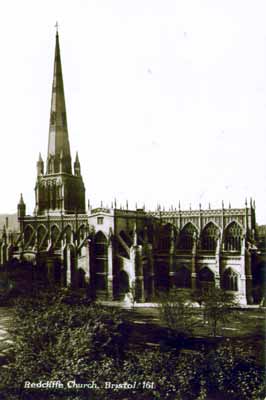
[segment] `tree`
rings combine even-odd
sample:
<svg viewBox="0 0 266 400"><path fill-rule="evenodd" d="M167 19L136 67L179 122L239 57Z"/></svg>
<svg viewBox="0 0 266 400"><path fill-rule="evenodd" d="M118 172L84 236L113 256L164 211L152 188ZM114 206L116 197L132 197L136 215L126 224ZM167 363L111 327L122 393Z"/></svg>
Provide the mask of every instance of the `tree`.
<svg viewBox="0 0 266 400"><path fill-rule="evenodd" d="M179 290L174 289L167 293L161 294L159 300L159 309L160 317L162 321L169 329L174 335L180 338L184 338L192 333L194 327L195 327L199 324L195 309L188 295L183 292Z"/></svg>
<svg viewBox="0 0 266 400"><path fill-rule="evenodd" d="M204 319L208 324L210 328L211 332L213 336L217 336L219 329L223 327L230 319L231 315L238 303L234 295L224 290L219 288L213 287L208 290L200 295L200 298L203 303L204 307Z"/></svg>

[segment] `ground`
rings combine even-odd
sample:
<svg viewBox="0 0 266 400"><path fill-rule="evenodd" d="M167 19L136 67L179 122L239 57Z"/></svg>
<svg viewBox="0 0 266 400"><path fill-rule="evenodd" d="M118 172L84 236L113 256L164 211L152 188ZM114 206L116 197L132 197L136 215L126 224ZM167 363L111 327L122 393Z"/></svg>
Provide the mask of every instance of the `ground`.
<svg viewBox="0 0 266 400"><path fill-rule="evenodd" d="M265 365L265 352L261 350L265 348L266 316L266 309L255 307L254 308L242 309L236 310L235 314L231 317L229 322L226 326L222 328L222 336L232 338L236 341L240 341L252 346L254 350L254 355L259 365ZM159 317L159 313L158 308L143 308L139 307L132 310L123 310L124 314L129 323L129 340L132 346L142 347L155 347L161 345L167 337L167 329L163 325ZM206 344L207 340L212 346L212 339L210 338L208 325L204 324L196 328L191 339L187 341L185 345L189 348L199 349L202 344Z"/></svg>
<svg viewBox="0 0 266 400"><path fill-rule="evenodd" d="M131 346L143 347L155 347L159 346L167 335L167 329L163 325L160 319L158 308L154 307L149 308L145 307L138 307L133 309L124 309L123 313L128 323L129 341ZM266 312L265 308L257 308L241 309L237 310L235 315L231 318L227 326L222 329L223 336L238 339L254 345L257 349L256 353L259 363L263 362L265 358L265 353L260 349L264 348L264 339L266 328ZM5 353L10 343L10 337L7 330L12 322L12 307L0 307L0 365L5 357ZM208 325L198 327L193 336L193 346L200 346L201 341L206 341L206 338L209 336Z"/></svg>
<svg viewBox="0 0 266 400"><path fill-rule="evenodd" d="M125 339L126 347L130 354L140 354L145 353L148 358L145 362L145 369L149 364L149 359L148 354L156 355L160 358L166 354L186 355L193 358L198 357L200 353L210 355L209 350L213 350L222 341L224 347L224 341L229 337L233 339L230 342L235 349L239 349L239 343L243 349L250 348L251 354L255 356L255 361L259 368L264 367L265 363L265 354L262 350L265 343L265 309L256 307L245 309L238 309L228 323L222 330L223 337L214 338L210 336L208 326L200 317L201 313L200 307L195 309L198 314L201 324L192 334L192 335L184 340L179 337L169 335L169 329L162 323L160 318L159 309L155 307L149 308L139 306L132 309L122 309L122 313L126 321L123 325L125 329L122 343ZM9 327L12 326L12 314L15 310L11 307L0 307L0 367L5 367L6 362L5 351L10 347L10 337L8 332ZM215 398L212 392L211 397L207 397L208 400L222 400L224 393L215 393ZM155 352L144 352L149 349ZM0 368L4 372L6 368ZM63 352L63 358L65 358L65 353ZM107 371L108 377L110 371Z"/></svg>

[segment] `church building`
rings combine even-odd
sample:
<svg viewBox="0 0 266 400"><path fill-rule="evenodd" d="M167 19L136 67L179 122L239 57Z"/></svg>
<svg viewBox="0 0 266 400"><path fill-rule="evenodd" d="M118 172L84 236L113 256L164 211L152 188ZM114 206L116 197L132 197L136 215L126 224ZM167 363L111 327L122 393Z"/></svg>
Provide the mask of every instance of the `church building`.
<svg viewBox="0 0 266 400"><path fill-rule="evenodd" d="M127 206L121 209L115 203L109 208L102 206L93 209L90 204L86 205L84 183L82 177L82 169L77 153L72 165L71 147L69 139L58 31L56 37L47 158L45 163L40 153L37 163L35 191L35 207L33 215L27 215L22 194L18 206L18 218L20 226L20 232L15 239L9 237L6 232L0 247L0 265L11 259L32 263L36 274L43 274L48 282L62 286L87 287L98 299L121 300L131 291L138 302L152 302L159 291L168 291L174 288L191 292L201 288L220 287L235 294L241 304L252 303L252 270L257 258L256 235L255 204L252 200L242 208L225 208L223 203L221 209L209 209L182 210L180 205L167 211L159 207L154 211L146 211L143 207L130 210Z"/></svg>

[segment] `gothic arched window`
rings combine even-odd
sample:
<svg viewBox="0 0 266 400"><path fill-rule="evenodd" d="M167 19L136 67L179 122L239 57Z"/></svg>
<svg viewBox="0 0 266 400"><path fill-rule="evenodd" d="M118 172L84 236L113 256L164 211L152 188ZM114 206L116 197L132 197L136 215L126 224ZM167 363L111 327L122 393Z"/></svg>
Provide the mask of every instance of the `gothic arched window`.
<svg viewBox="0 0 266 400"><path fill-rule="evenodd" d="M32 226L31 225L27 225L24 231L24 242L26 247L30 247L34 245L35 238L34 237L34 230Z"/></svg>
<svg viewBox="0 0 266 400"><path fill-rule="evenodd" d="M225 290L234 291L238 291L238 278L236 273L230 268L229 268L225 270L223 277L223 286Z"/></svg>
<svg viewBox="0 0 266 400"><path fill-rule="evenodd" d="M197 230L193 224L189 223L183 227L183 228L180 233L179 240L179 248L183 250L192 250L193 246L194 238L196 236L197 232Z"/></svg>
<svg viewBox="0 0 266 400"><path fill-rule="evenodd" d="M219 234L219 230L217 226L214 223L210 222L204 228L201 235L201 249L214 252L216 249L218 236Z"/></svg>
<svg viewBox="0 0 266 400"><path fill-rule="evenodd" d="M160 232L159 245L159 249L163 251L168 251L170 247L171 233L171 229L172 229L170 224L165 224L167 225L162 226Z"/></svg>
<svg viewBox="0 0 266 400"><path fill-rule="evenodd" d="M240 251L241 249L241 245L242 229L240 225L235 222L232 222L232 223L228 225L225 231L224 239L225 249L227 251Z"/></svg>
<svg viewBox="0 0 266 400"><path fill-rule="evenodd" d="M48 246L48 237L46 228L42 225L38 228L37 232L37 236L38 246L40 250L43 250L47 248Z"/></svg>
<svg viewBox="0 0 266 400"><path fill-rule="evenodd" d="M94 263L95 285L96 290L106 290L107 288L107 284L108 250L108 244L106 236L100 231L95 235L94 242L94 254L95 258Z"/></svg>
<svg viewBox="0 0 266 400"><path fill-rule="evenodd" d="M52 244L55 250L56 249L60 249L61 245L59 238L60 236L60 232L58 227L54 225L51 229L51 238Z"/></svg>

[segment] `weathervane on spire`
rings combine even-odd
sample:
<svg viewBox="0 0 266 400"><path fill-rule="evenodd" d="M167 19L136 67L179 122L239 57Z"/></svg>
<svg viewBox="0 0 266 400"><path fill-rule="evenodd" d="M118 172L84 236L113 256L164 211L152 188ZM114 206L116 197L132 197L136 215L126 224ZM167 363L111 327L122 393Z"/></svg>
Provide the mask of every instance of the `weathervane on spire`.
<svg viewBox="0 0 266 400"><path fill-rule="evenodd" d="M59 25L57 20L55 25L56 31L56 33L58 33L58 29Z"/></svg>

